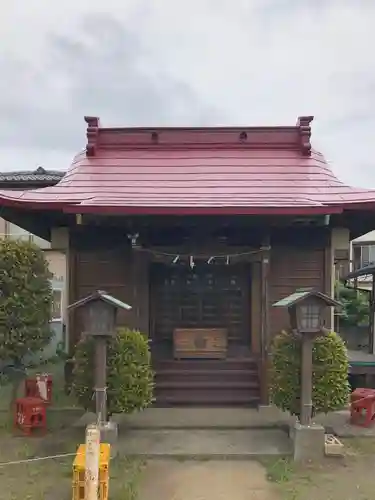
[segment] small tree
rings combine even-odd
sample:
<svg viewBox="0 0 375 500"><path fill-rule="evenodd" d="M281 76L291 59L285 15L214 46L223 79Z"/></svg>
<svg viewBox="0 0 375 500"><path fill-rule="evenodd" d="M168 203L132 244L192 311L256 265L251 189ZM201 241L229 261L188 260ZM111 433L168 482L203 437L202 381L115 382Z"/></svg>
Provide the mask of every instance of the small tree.
<svg viewBox="0 0 375 500"><path fill-rule="evenodd" d="M153 399L153 372L151 368L151 357L147 338L138 331L126 328L120 328L114 338L109 339L107 354L107 393L108 397L107 406L109 414L116 413L130 413L144 408L150 405ZM80 404L87 410L94 411L95 403L93 398L94 386L94 344L95 340L91 337L81 339L77 346L75 354L75 364L73 372L73 390Z"/></svg>
<svg viewBox="0 0 375 500"><path fill-rule="evenodd" d="M348 403L350 388L348 381L348 370L349 366L347 352L344 342L335 332L331 332L326 335L317 337L314 342L313 349L313 387L312 402L315 413L325 413L341 409ZM300 410L301 352L301 335L290 332L282 332L274 338L271 349L272 360L271 381L271 397L274 404L284 411L288 411L292 414L299 416Z"/></svg>
<svg viewBox="0 0 375 500"><path fill-rule="evenodd" d="M0 241L0 359L6 364L11 364L20 372L24 371L25 358L29 355L36 353L44 348L50 341L52 335L49 322L51 317L52 293L50 280L51 276L42 250L34 244L19 240L5 239ZM13 399L17 389L14 385Z"/></svg>
<svg viewBox="0 0 375 500"><path fill-rule="evenodd" d="M352 326L369 325L369 292L357 289L345 287L343 283L339 282L336 282L335 289L335 295L337 300L341 302L342 308L340 315L340 324L346 326Z"/></svg>

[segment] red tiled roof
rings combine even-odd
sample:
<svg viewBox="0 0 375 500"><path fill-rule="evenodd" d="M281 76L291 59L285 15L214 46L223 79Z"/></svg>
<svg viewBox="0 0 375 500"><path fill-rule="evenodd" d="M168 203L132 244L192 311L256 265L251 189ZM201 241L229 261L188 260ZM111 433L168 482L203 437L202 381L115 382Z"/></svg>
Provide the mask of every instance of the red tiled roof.
<svg viewBox="0 0 375 500"><path fill-rule="evenodd" d="M87 212L174 214L204 213L209 214L231 213L236 214L276 213L333 213L352 208L375 208L375 190L356 189L345 185L336 178L321 154L311 149L310 138L310 124L312 117L300 118L296 126L290 127L217 128L195 129L118 129L100 128L98 119L88 117L87 144L86 151L78 155L62 180L54 186L28 191L0 191L0 205L17 205L24 208L56 207L68 212L82 213Z"/></svg>
<svg viewBox="0 0 375 500"><path fill-rule="evenodd" d="M31 183L50 184L56 183L61 180L65 173L65 172L54 170L47 170L42 167L38 167L36 170L32 171L31 170L25 171L16 171L0 172L0 184L14 184L16 183L20 185L25 184Z"/></svg>

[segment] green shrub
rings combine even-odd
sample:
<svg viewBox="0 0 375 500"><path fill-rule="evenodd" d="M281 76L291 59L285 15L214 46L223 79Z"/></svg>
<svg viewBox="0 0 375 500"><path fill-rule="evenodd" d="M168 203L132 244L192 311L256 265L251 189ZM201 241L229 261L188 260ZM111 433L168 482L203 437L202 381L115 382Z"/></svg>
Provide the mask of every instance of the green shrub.
<svg viewBox="0 0 375 500"><path fill-rule="evenodd" d="M369 292L358 289L350 288L345 287L343 283L336 281L335 288L336 299L343 305L340 311L340 325L345 326L352 326L369 325L369 320L370 307L369 304Z"/></svg>
<svg viewBox="0 0 375 500"><path fill-rule="evenodd" d="M108 413L130 413L144 408L150 405L153 399L153 372L151 368L151 357L147 338L138 331L125 328L120 328L114 338L108 341L107 358L107 377ZM93 411L95 407L95 401L93 397L94 389L94 339L86 338L81 340L77 346L75 354L75 364L73 372L73 391L76 395L80 404L87 410Z"/></svg>
<svg viewBox="0 0 375 500"><path fill-rule="evenodd" d="M36 353L45 347L50 341L52 334L49 322L51 318L52 292L50 280L51 274L48 269L48 264L41 249L34 244L19 240L5 239L0 241L0 360L10 361L16 365L22 366L25 356Z"/></svg>
<svg viewBox="0 0 375 500"><path fill-rule="evenodd" d="M313 346L313 389L312 400L314 413L327 413L331 411L342 409L348 402L350 387L348 381L348 370L349 366L347 352L344 342L335 332L331 332L324 336L320 336L315 339ZM271 397L274 404L281 409L298 416L300 411L299 403L300 393L301 363L301 340L300 335L290 332L282 332L274 338L271 349L272 360L271 377Z"/></svg>

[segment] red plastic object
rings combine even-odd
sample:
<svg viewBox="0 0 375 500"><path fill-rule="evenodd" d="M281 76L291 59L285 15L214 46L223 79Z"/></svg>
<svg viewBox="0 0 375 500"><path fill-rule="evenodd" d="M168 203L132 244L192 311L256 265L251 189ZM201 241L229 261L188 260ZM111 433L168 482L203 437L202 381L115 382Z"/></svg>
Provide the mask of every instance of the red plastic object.
<svg viewBox="0 0 375 500"><path fill-rule="evenodd" d="M51 375L44 374L42 375L37 375L34 377L26 379L24 384L25 388L25 397L38 398L42 399L46 404L50 404L52 400L52 379ZM47 398L45 399L39 390L38 385L38 376L40 381L46 383L46 388Z"/></svg>
<svg viewBox="0 0 375 500"><path fill-rule="evenodd" d="M39 398L25 397L27 398L20 398L16 400L14 414L14 425L15 429L20 429L24 434L29 435L31 434L32 430L39 429L46 431L47 427L46 412L46 404Z"/></svg>
<svg viewBox="0 0 375 500"><path fill-rule="evenodd" d="M354 391L351 395L351 424L352 424L364 427L369 427L374 424L375 412L375 389L363 388L359 388Z"/></svg>

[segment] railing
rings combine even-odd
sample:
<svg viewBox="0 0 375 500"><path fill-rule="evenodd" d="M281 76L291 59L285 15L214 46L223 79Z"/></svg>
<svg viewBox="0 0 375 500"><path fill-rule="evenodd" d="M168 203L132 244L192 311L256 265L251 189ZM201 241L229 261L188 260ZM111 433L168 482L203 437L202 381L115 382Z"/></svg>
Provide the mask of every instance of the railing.
<svg viewBox="0 0 375 500"><path fill-rule="evenodd" d="M358 260L352 260L348 261L337 261L335 264L335 280L343 280L348 273L354 271L363 267ZM372 281L372 277L368 275L357 277L356 282L369 283Z"/></svg>
<svg viewBox="0 0 375 500"><path fill-rule="evenodd" d="M356 259L351 261L352 268L351 266L351 268L353 271L361 268L366 266L373 265L375 264L375 261L370 259L360 258L362 259Z"/></svg>

